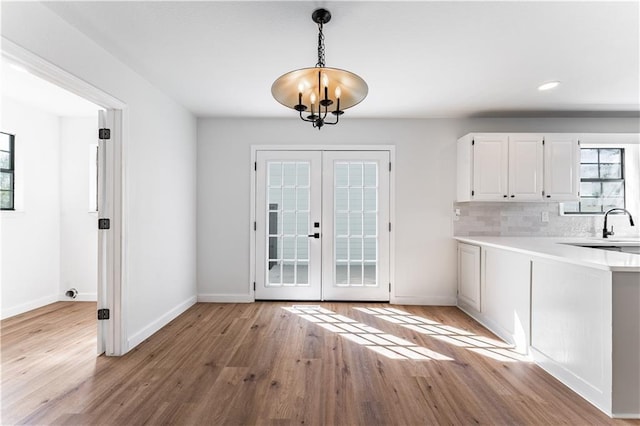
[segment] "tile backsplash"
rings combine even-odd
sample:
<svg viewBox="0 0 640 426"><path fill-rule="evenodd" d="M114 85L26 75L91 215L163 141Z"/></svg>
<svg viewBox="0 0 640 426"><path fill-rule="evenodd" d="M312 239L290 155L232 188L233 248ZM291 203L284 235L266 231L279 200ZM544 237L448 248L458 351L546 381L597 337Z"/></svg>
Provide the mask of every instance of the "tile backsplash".
<svg viewBox="0 0 640 426"><path fill-rule="evenodd" d="M460 209L460 216L453 222L454 236L517 236L540 237L596 237L601 235L603 226L603 216L576 216L572 215L560 216L558 203L514 203L492 202L468 202L464 203L454 203L453 209ZM608 225L614 225L615 236L638 236L640 226L630 227L627 215L609 215ZM543 211L549 215L549 222L542 222ZM636 215L635 222L640 221L640 215Z"/></svg>

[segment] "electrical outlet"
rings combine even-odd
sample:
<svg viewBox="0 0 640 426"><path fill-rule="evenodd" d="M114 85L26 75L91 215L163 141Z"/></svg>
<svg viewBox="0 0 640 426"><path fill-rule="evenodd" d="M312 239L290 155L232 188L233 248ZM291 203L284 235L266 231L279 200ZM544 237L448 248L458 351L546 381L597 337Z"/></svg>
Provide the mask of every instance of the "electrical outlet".
<svg viewBox="0 0 640 426"><path fill-rule="evenodd" d="M543 211L541 214L541 221L545 223L549 222L549 212L547 211Z"/></svg>
<svg viewBox="0 0 640 426"><path fill-rule="evenodd" d="M454 211L454 215L453 219L454 221L458 221L460 216L460 209L458 208L457 207Z"/></svg>

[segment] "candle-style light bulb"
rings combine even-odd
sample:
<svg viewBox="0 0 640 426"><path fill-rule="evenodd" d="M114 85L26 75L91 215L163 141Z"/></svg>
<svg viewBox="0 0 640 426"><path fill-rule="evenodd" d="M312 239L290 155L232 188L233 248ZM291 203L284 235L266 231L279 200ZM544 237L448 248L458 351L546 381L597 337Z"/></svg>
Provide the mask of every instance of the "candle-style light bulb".
<svg viewBox="0 0 640 426"><path fill-rule="evenodd" d="M315 92L314 94L313 92L310 96L310 101L312 105L315 104L316 98Z"/></svg>
<svg viewBox="0 0 640 426"><path fill-rule="evenodd" d="M336 99L339 99L341 96L341 90L339 86L337 88L336 86L335 93Z"/></svg>
<svg viewBox="0 0 640 426"><path fill-rule="evenodd" d="M298 91L300 94L303 93L304 89L304 85L301 81L301 83L299 83L298 87Z"/></svg>

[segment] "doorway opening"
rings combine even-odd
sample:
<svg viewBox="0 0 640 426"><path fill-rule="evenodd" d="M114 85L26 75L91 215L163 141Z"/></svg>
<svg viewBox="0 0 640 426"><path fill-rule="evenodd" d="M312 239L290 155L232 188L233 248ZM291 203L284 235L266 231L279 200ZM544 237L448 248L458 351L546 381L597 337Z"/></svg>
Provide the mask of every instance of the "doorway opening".
<svg viewBox="0 0 640 426"><path fill-rule="evenodd" d="M392 215L391 172L392 150L367 147L355 149L255 149L254 164L255 173L254 234L252 261L254 276L254 297L258 300L390 301L392 286L392 244L391 231Z"/></svg>
<svg viewBox="0 0 640 426"><path fill-rule="evenodd" d="M42 215L52 220L52 225L31 246L51 246L54 254L50 258L53 273L56 290L47 289L44 296L39 289L25 289L22 278L3 273L2 291L8 295L10 286L22 286L24 293L21 300L8 300L3 293L3 319L57 301L74 300L95 301L98 310L109 310L108 320L96 321L98 354L119 355L124 352L121 309L122 261L122 135L124 103L94 87L4 38L2 42L2 65L24 83L30 81L39 87L29 89L27 84L22 86L24 92L33 91L34 98L46 102L50 100L44 90L65 94L78 105L93 111L92 116L70 118L68 114L62 113L60 119L51 111L42 114L52 125L45 130L31 124L27 117L20 117L26 110L20 108L24 101L8 102L3 109L4 119L13 113L10 121L3 119L3 130L10 134L12 130L4 127L14 127L13 136L16 157L14 179L10 182L15 202L14 208L2 212L3 229L17 231L20 226L12 226L29 219L37 212L48 211ZM3 264L10 265L6 253L23 253L25 263L32 254L26 246L24 250L14 250L16 241L11 249L4 240L10 232L3 232ZM108 218L111 224L108 230L98 228L99 218ZM33 197L34 193L42 193L48 191L54 197ZM51 144L36 145L39 139L50 140L55 139ZM99 135L98 128L109 128L109 139L103 132ZM10 88L5 79L4 86ZM30 268L22 268L23 273ZM37 112L38 106L32 105Z"/></svg>

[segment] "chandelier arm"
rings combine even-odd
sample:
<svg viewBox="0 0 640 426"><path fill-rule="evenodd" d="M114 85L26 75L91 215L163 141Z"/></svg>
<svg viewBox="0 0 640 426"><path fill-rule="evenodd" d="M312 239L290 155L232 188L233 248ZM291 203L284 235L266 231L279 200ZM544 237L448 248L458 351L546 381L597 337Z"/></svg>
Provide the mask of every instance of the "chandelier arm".
<svg viewBox="0 0 640 426"><path fill-rule="evenodd" d="M339 120L339 115L336 115L336 121L334 122L324 121L324 124L330 125L334 125L338 124Z"/></svg>
<svg viewBox="0 0 640 426"><path fill-rule="evenodd" d="M303 117L302 112L301 110L299 113L301 119L306 122L313 122L314 120L307 119Z"/></svg>

